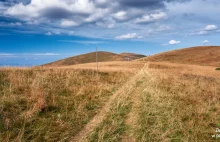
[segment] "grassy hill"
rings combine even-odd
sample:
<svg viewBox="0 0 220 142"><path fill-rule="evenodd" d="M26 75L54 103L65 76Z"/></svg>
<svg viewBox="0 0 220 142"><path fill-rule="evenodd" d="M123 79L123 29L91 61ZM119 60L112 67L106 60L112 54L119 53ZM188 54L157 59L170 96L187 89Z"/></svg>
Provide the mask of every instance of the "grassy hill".
<svg viewBox="0 0 220 142"><path fill-rule="evenodd" d="M93 53L89 53L76 56L64 59L50 63L49 63L43 66L65 66L78 64L91 63L96 62L96 52L91 52ZM114 61L129 61L137 59L144 57L147 57L144 55L129 53L124 53L118 54L109 52L99 51L98 54L98 60L99 62Z"/></svg>
<svg viewBox="0 0 220 142"><path fill-rule="evenodd" d="M140 60L150 61L161 62L168 62L177 63L190 64L201 65L216 66L220 66L220 46L197 46L199 47L194 47L176 50L166 52L158 54L141 59Z"/></svg>
<svg viewBox="0 0 220 142"><path fill-rule="evenodd" d="M147 56L144 55L131 53L127 53L126 52L119 54L119 55L127 57L130 57L132 60L142 58Z"/></svg>

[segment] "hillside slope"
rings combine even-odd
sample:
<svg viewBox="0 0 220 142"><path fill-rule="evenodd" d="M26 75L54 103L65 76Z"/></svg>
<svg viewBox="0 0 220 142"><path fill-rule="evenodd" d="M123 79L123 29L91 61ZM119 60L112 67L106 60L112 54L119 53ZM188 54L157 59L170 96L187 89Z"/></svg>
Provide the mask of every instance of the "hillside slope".
<svg viewBox="0 0 220 142"><path fill-rule="evenodd" d="M177 63L190 64L201 65L216 66L220 66L220 46L197 46L199 47L194 47L176 50L166 52L158 54L141 59L138 60L142 60L147 61L162 62L168 62Z"/></svg>
<svg viewBox="0 0 220 142"><path fill-rule="evenodd" d="M46 66L66 66L78 64L91 63L96 62L96 52L91 52L93 53L89 53L76 56L64 59L50 63L43 65ZM137 59L144 57L147 57L144 55L142 55L130 53L124 53L118 54L109 52L99 51L98 54L98 60L99 62L116 61L129 61Z"/></svg>

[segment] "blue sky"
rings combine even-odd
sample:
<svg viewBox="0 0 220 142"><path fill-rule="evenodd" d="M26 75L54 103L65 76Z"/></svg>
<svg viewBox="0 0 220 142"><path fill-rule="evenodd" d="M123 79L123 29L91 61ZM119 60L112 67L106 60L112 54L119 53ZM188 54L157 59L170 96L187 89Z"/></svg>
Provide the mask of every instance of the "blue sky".
<svg viewBox="0 0 220 142"><path fill-rule="evenodd" d="M126 0L0 0L0 65L37 65L76 55L94 51L97 45L100 50L118 53L125 52L131 52L149 55L175 49L201 45L220 45L219 37L220 33L220 0Z"/></svg>

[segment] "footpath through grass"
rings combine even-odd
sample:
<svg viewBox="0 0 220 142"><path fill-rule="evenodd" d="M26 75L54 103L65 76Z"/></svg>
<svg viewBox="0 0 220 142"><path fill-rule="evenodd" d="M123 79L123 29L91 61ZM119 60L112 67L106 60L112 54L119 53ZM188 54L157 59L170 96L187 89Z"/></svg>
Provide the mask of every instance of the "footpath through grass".
<svg viewBox="0 0 220 142"><path fill-rule="evenodd" d="M220 116L220 86L219 88L220 80L217 74L215 73L207 75L202 72L195 72L199 70L194 66L187 66L180 71L179 67L171 66L172 67L166 65L166 67L160 68L151 68L151 66L145 69L139 78L143 78L141 80L137 79L134 81L138 84L142 84L137 93L137 85L129 86L131 92L120 95L119 96L112 105L106 118L94 131L89 137L89 141L124 141L123 136L130 135L130 141L144 142L171 141L179 142L186 141L196 141L200 142L215 141L219 141L216 129L219 128ZM134 123L126 124L128 114L132 114L136 117ZM134 110L132 103L132 99L137 99Z"/></svg>
<svg viewBox="0 0 220 142"><path fill-rule="evenodd" d="M140 79L141 75L141 71L138 73L121 88L116 92L118 95L117 97L112 103L108 111L105 118L88 137L88 141L92 141L90 142L97 141L116 142L121 141L123 136L128 129L128 127L125 122L128 114L130 112L132 99L131 97L138 85L140 85Z"/></svg>
<svg viewBox="0 0 220 142"><path fill-rule="evenodd" d="M211 141L219 141L220 139L212 136L217 136L216 129L219 128L220 116L220 85L219 72L207 67L197 66L169 64L156 63L151 64L144 68L127 82L125 82L130 74L116 72L106 73L100 73L99 83L96 83L95 72L89 70L83 71L78 71L70 69L58 70L40 70L36 71L30 70L1 70L0 75L0 141L69 141L71 137L79 133L82 128L95 116L96 116L115 90L115 97L111 102L105 112L104 117L97 126L93 126L92 132L87 135L87 141L119 142L124 140L123 137L127 135L132 136L137 142L178 141L194 141L202 142ZM125 123L130 114L135 114L135 121L131 123ZM117 90L116 87L123 83L126 83ZM134 106L134 99L137 100Z"/></svg>
<svg viewBox="0 0 220 142"><path fill-rule="evenodd" d="M138 73L121 88L116 93L118 94L117 98L113 101L107 113L105 118L94 130L88 137L88 141L92 142L96 141L111 142L117 142L122 141L124 136L127 135L127 131L129 131L129 127L126 123L127 118L129 113L130 113L132 105L132 97L135 97L134 93L138 93L136 91L138 87L142 84L143 71L142 70Z"/></svg>

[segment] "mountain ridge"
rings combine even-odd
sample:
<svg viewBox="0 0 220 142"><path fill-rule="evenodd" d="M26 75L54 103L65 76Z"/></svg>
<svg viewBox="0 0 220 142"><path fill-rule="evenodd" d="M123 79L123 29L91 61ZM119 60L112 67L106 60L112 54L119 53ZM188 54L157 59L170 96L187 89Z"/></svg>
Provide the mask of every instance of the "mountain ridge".
<svg viewBox="0 0 220 142"><path fill-rule="evenodd" d="M63 59L53 62L42 65L44 66L66 66L79 64L90 63L96 62L96 52L91 52L89 53L83 54L71 57L64 59ZM116 61L130 61L138 59L145 57L147 56L139 54L133 53L125 53L127 52L121 53L119 54L110 52L102 51L98 51L98 62Z"/></svg>

